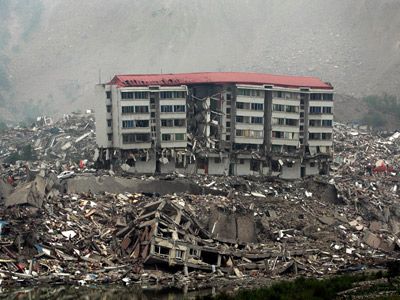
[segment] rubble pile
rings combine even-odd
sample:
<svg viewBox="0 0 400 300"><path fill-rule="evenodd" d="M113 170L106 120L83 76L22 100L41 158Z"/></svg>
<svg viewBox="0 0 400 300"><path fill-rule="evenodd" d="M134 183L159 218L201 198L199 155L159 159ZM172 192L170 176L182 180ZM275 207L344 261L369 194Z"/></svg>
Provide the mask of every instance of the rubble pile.
<svg viewBox="0 0 400 300"><path fill-rule="evenodd" d="M334 130L334 161L331 167L335 172L335 176L345 176L361 175L365 174L367 165L372 164L372 171L377 174L387 172L394 173L399 171L400 145L400 132L395 132L394 134L384 137L376 133L338 123L335 123Z"/></svg>
<svg viewBox="0 0 400 300"><path fill-rule="evenodd" d="M386 261L400 259L400 213L397 169L399 135L379 136L338 124L335 126L336 154L330 175L286 181L277 178L254 177L185 176L179 173L165 178L149 177L133 178L119 177L114 174L91 175L75 173L76 177L70 178L69 173L60 176L59 171L71 170L71 166L59 170L53 169L54 161L73 159L69 154L37 163L37 172L21 168L24 175L12 183L0 180L0 274L3 286L32 283L70 283L74 284L107 283L152 283L180 286L186 285L207 286L239 280L267 279L285 276L321 276L383 266ZM83 136L88 129L83 121L69 125L77 129L73 136ZM57 140L60 146L68 142L64 135ZM81 141L92 139L89 135L70 147L79 147ZM6 175L13 166L3 166ZM81 144L91 153L91 145Z"/></svg>
<svg viewBox="0 0 400 300"><path fill-rule="evenodd" d="M90 114L70 114L65 116L56 122L49 118L44 117L38 118L37 122L30 128L18 126L7 130L1 134L0 143L0 160L4 163L13 165L13 173L18 177L18 172L22 173L24 168L36 169L41 164L46 163L48 168L59 171L71 168L79 168L79 163L82 159L86 163L93 160L94 155L96 151L94 115Z"/></svg>

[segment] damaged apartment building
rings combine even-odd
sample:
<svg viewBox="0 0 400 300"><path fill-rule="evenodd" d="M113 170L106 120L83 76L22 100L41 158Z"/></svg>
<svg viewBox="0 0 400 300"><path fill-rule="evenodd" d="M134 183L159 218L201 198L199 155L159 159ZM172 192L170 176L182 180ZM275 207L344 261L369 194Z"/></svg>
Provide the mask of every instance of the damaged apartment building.
<svg viewBox="0 0 400 300"><path fill-rule="evenodd" d="M118 165L128 172L140 174L167 174L175 171L180 173L193 174L228 175L258 175L277 176L288 179L327 173L332 152L333 112L333 86L317 78L309 77L285 76L253 73L215 72L203 73L141 75L116 75L109 83L96 85L96 128L97 142L100 152L99 161L106 165Z"/></svg>

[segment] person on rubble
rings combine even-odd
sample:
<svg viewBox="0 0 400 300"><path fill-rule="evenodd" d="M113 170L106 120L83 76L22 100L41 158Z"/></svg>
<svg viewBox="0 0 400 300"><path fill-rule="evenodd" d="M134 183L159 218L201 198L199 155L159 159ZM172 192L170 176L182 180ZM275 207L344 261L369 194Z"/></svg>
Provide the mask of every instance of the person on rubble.
<svg viewBox="0 0 400 300"><path fill-rule="evenodd" d="M371 163L367 163L369 164L366 166L366 169L370 176L372 176L372 167Z"/></svg>

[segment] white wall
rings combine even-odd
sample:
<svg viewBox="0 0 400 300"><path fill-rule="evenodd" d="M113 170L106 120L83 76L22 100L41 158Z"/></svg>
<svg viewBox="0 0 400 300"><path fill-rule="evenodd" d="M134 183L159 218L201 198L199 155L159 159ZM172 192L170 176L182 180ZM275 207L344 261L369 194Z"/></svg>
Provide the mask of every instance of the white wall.
<svg viewBox="0 0 400 300"><path fill-rule="evenodd" d="M282 166L282 168L280 178L287 179L296 179L301 177L301 165L299 161L298 161L291 167L285 166L287 165Z"/></svg>
<svg viewBox="0 0 400 300"><path fill-rule="evenodd" d="M214 158L209 158L208 167L208 174L213 175L222 175L229 174L229 166L230 162L228 158L226 158L222 159L221 163L215 163Z"/></svg>
<svg viewBox="0 0 400 300"><path fill-rule="evenodd" d="M240 164L239 161L236 162L234 167L235 173L234 175L241 176L245 175L249 175L253 172L250 171L250 159L244 159L244 164Z"/></svg>

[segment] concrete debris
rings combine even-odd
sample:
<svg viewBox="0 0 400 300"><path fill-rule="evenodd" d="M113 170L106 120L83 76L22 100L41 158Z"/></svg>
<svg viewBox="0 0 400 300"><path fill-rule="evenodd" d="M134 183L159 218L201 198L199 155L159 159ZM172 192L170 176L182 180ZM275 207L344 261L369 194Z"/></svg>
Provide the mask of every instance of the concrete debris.
<svg viewBox="0 0 400 300"><path fill-rule="evenodd" d="M330 175L287 181L278 178L262 176L232 177L220 176L170 174L166 176L150 176L132 177L121 171L88 170L95 167L90 160L93 155L76 155L91 151L93 134L87 134L91 123L75 117L67 117L62 122L49 122L35 130L38 139L34 140L32 132L18 129L21 135L27 134L34 142L47 140L53 146L49 148L37 146L36 155L42 157L33 161L4 162L11 154L2 157L0 188L1 203L0 208L0 274L3 286L31 283L68 283L80 285L100 283L184 285L215 284L220 280L301 276L323 276L352 270L357 266L373 268L400 257L400 215L398 190L392 188L399 185L398 164L400 139L380 136L339 124L335 125L337 148ZM51 149L61 141L54 157ZM69 142L67 153L61 148ZM9 151L13 146L9 146L0 149ZM9 138L6 133L1 145ZM75 144L78 138L81 149Z"/></svg>

